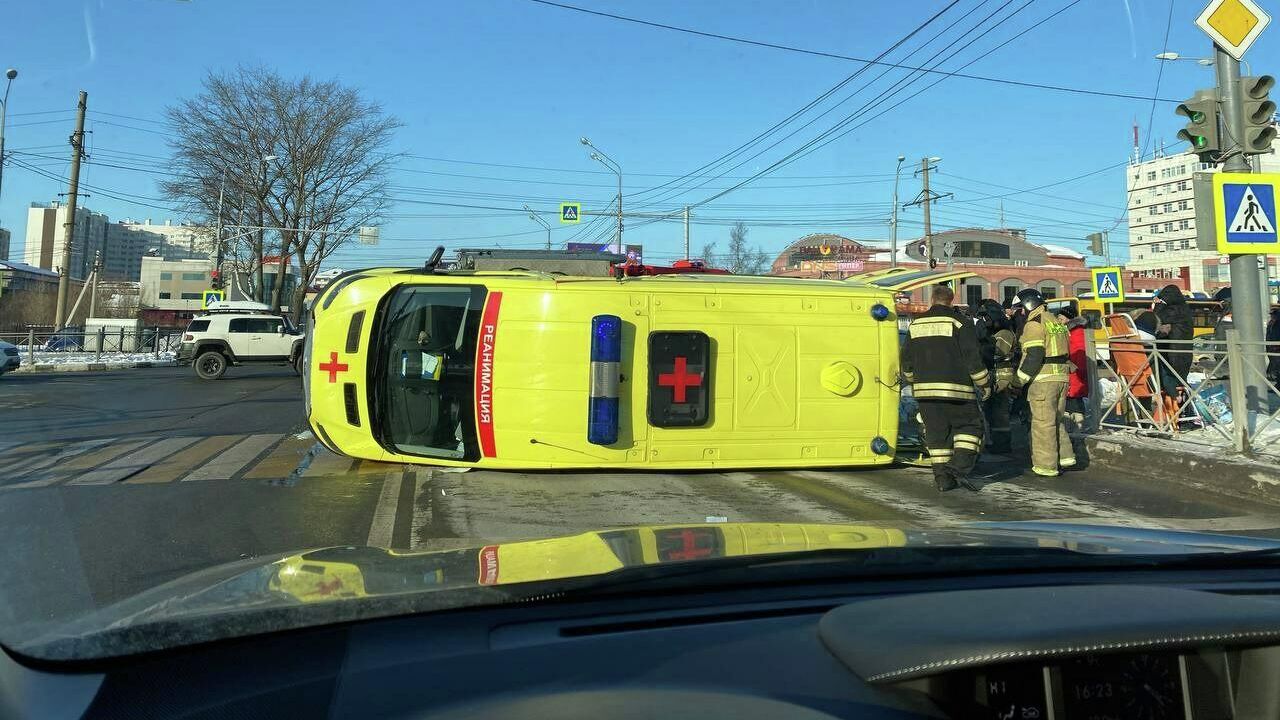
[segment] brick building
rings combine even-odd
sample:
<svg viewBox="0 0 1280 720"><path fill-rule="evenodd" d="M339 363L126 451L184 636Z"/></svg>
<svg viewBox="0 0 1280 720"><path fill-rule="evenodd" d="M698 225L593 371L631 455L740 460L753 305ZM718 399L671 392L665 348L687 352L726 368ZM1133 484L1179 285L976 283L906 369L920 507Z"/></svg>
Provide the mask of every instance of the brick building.
<svg viewBox="0 0 1280 720"><path fill-rule="evenodd" d="M956 269L975 272L977 276L965 280L957 290L957 300L973 304L987 296L1002 300L1013 296L1024 287L1036 287L1047 297L1064 297L1090 291L1090 272L1081 253L1059 246L1029 242L1023 229L974 229L951 230L934 234L935 247L941 252L943 248L951 247ZM887 242L855 240L833 234L823 233L801 237L782 251L772 264L771 274L795 277L838 278L890 267L892 263ZM899 242L898 266L927 268L922 237ZM917 290L912 301L924 302L924 290Z"/></svg>

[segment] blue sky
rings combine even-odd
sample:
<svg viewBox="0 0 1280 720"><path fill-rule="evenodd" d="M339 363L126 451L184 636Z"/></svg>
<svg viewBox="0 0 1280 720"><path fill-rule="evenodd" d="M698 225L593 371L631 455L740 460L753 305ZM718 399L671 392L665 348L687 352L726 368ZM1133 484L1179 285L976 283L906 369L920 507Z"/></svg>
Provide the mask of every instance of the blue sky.
<svg viewBox="0 0 1280 720"><path fill-rule="evenodd" d="M538 247L546 236L518 207L552 211L561 200L581 200L589 210L605 208L615 194L614 179L577 141L585 134L624 168L626 207L656 212L700 201L758 172L861 107L907 72L896 69L862 90L883 68L870 68L839 92L738 159L743 165L675 197L647 190L711 161L785 118L861 67L855 62L741 45L596 17L520 0L445 2L213 0L53 0L9 4L0 65L20 70L10 97L7 149L15 153L5 172L0 218L21 246L28 203L55 198L66 186L13 162L65 178L77 90L89 91L90 162L83 171L88 207L116 218L172 218L156 186L168 152L163 109L197 90L206 72L259 62L284 74L336 78L359 89L403 122L395 148L406 154L392 179L395 202L378 247L352 246L330 266L420 261L434 245ZM1019 192L1122 163L1130 152L1135 120L1149 153L1162 139L1171 150L1180 124L1170 103L1158 103L1147 133L1170 5L1163 0L1082 0L1027 34L991 50L1071 0L963 0L887 59L921 66L950 40L992 12L997 14L961 44L1019 8L1024 8L940 67L979 75L1144 96L1145 100L1077 95L962 79L927 76L877 110L859 115L850 133L766 177L694 210L693 247L726 239L732 220L748 222L751 241L773 252L801 235L822 230L872 240L885 239L896 156L906 155L900 196L909 201L920 188L907 167L929 154L943 157L935 188L955 195L935 206L934 227L996 226L1002 194L1007 226L1029 227L1031 238L1082 249L1084 234L1114 227L1113 239L1123 240L1124 170L1117 168L1035 193ZM904 2L673 0L569 0L583 7L712 32L857 57L874 57L947 4L936 0ZM1204 3L1174 0L1167 48L1190 56L1208 54L1209 42L1192 23ZM683 245L680 222L658 222L626 232L654 260L670 259ZM1213 82L1211 70L1179 61L1165 64L1158 95L1178 100ZM1278 29L1270 29L1248 55L1258 72L1276 71ZM555 242L607 235L603 222L592 228L556 226ZM920 210L903 211L900 238L920 235ZM828 109L829 113L769 150L766 146ZM923 41L955 19L961 23L921 50Z"/></svg>

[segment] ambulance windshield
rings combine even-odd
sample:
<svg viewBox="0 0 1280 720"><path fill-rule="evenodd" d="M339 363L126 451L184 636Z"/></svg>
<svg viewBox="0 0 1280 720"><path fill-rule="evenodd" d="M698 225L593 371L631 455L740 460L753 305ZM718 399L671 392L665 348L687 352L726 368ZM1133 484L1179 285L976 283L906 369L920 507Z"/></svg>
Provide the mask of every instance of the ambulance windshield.
<svg viewBox="0 0 1280 720"><path fill-rule="evenodd" d="M404 286L391 293L379 311L371 341L370 355L373 359L370 396L371 424L382 445L401 453L460 460L474 460L478 456L474 415L474 384L475 350L485 290L477 286L415 286Z"/></svg>

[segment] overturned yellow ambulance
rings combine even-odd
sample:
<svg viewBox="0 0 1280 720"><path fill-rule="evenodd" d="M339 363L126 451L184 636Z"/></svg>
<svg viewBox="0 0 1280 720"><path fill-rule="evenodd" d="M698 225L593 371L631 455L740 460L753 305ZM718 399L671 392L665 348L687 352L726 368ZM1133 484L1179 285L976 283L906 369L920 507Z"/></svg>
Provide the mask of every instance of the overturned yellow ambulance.
<svg viewBox="0 0 1280 720"><path fill-rule="evenodd" d="M336 453L380 461L504 469L564 468L723 469L862 466L891 463L898 430L898 327L892 292L937 280L938 272L897 273L856 282L692 274L615 279L560 276L533 272L443 271L428 269L379 268L341 275L313 300L303 367L307 419L317 439Z"/></svg>

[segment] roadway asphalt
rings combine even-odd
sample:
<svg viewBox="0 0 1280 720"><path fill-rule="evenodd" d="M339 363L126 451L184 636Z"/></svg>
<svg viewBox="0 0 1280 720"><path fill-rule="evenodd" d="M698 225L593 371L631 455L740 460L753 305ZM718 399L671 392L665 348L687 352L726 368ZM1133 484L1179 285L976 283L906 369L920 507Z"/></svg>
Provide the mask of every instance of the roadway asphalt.
<svg viewBox="0 0 1280 720"><path fill-rule="evenodd" d="M979 521L1040 520L1280 536L1280 508L1087 468L1051 480L1025 474L1006 458L987 458L978 466L985 485L980 492L935 493L927 470L909 467L862 471L784 471L657 473L586 472L556 473L451 472L429 468L354 461L323 452L304 429L299 379L287 368L232 368L221 381L200 382L187 367L0 377L0 536L7 562L0 564L0 622L48 620L82 613L183 575L221 563L322 546L364 544L416 550L452 548L629 525L698 523L710 521L834 522L922 528Z"/></svg>

